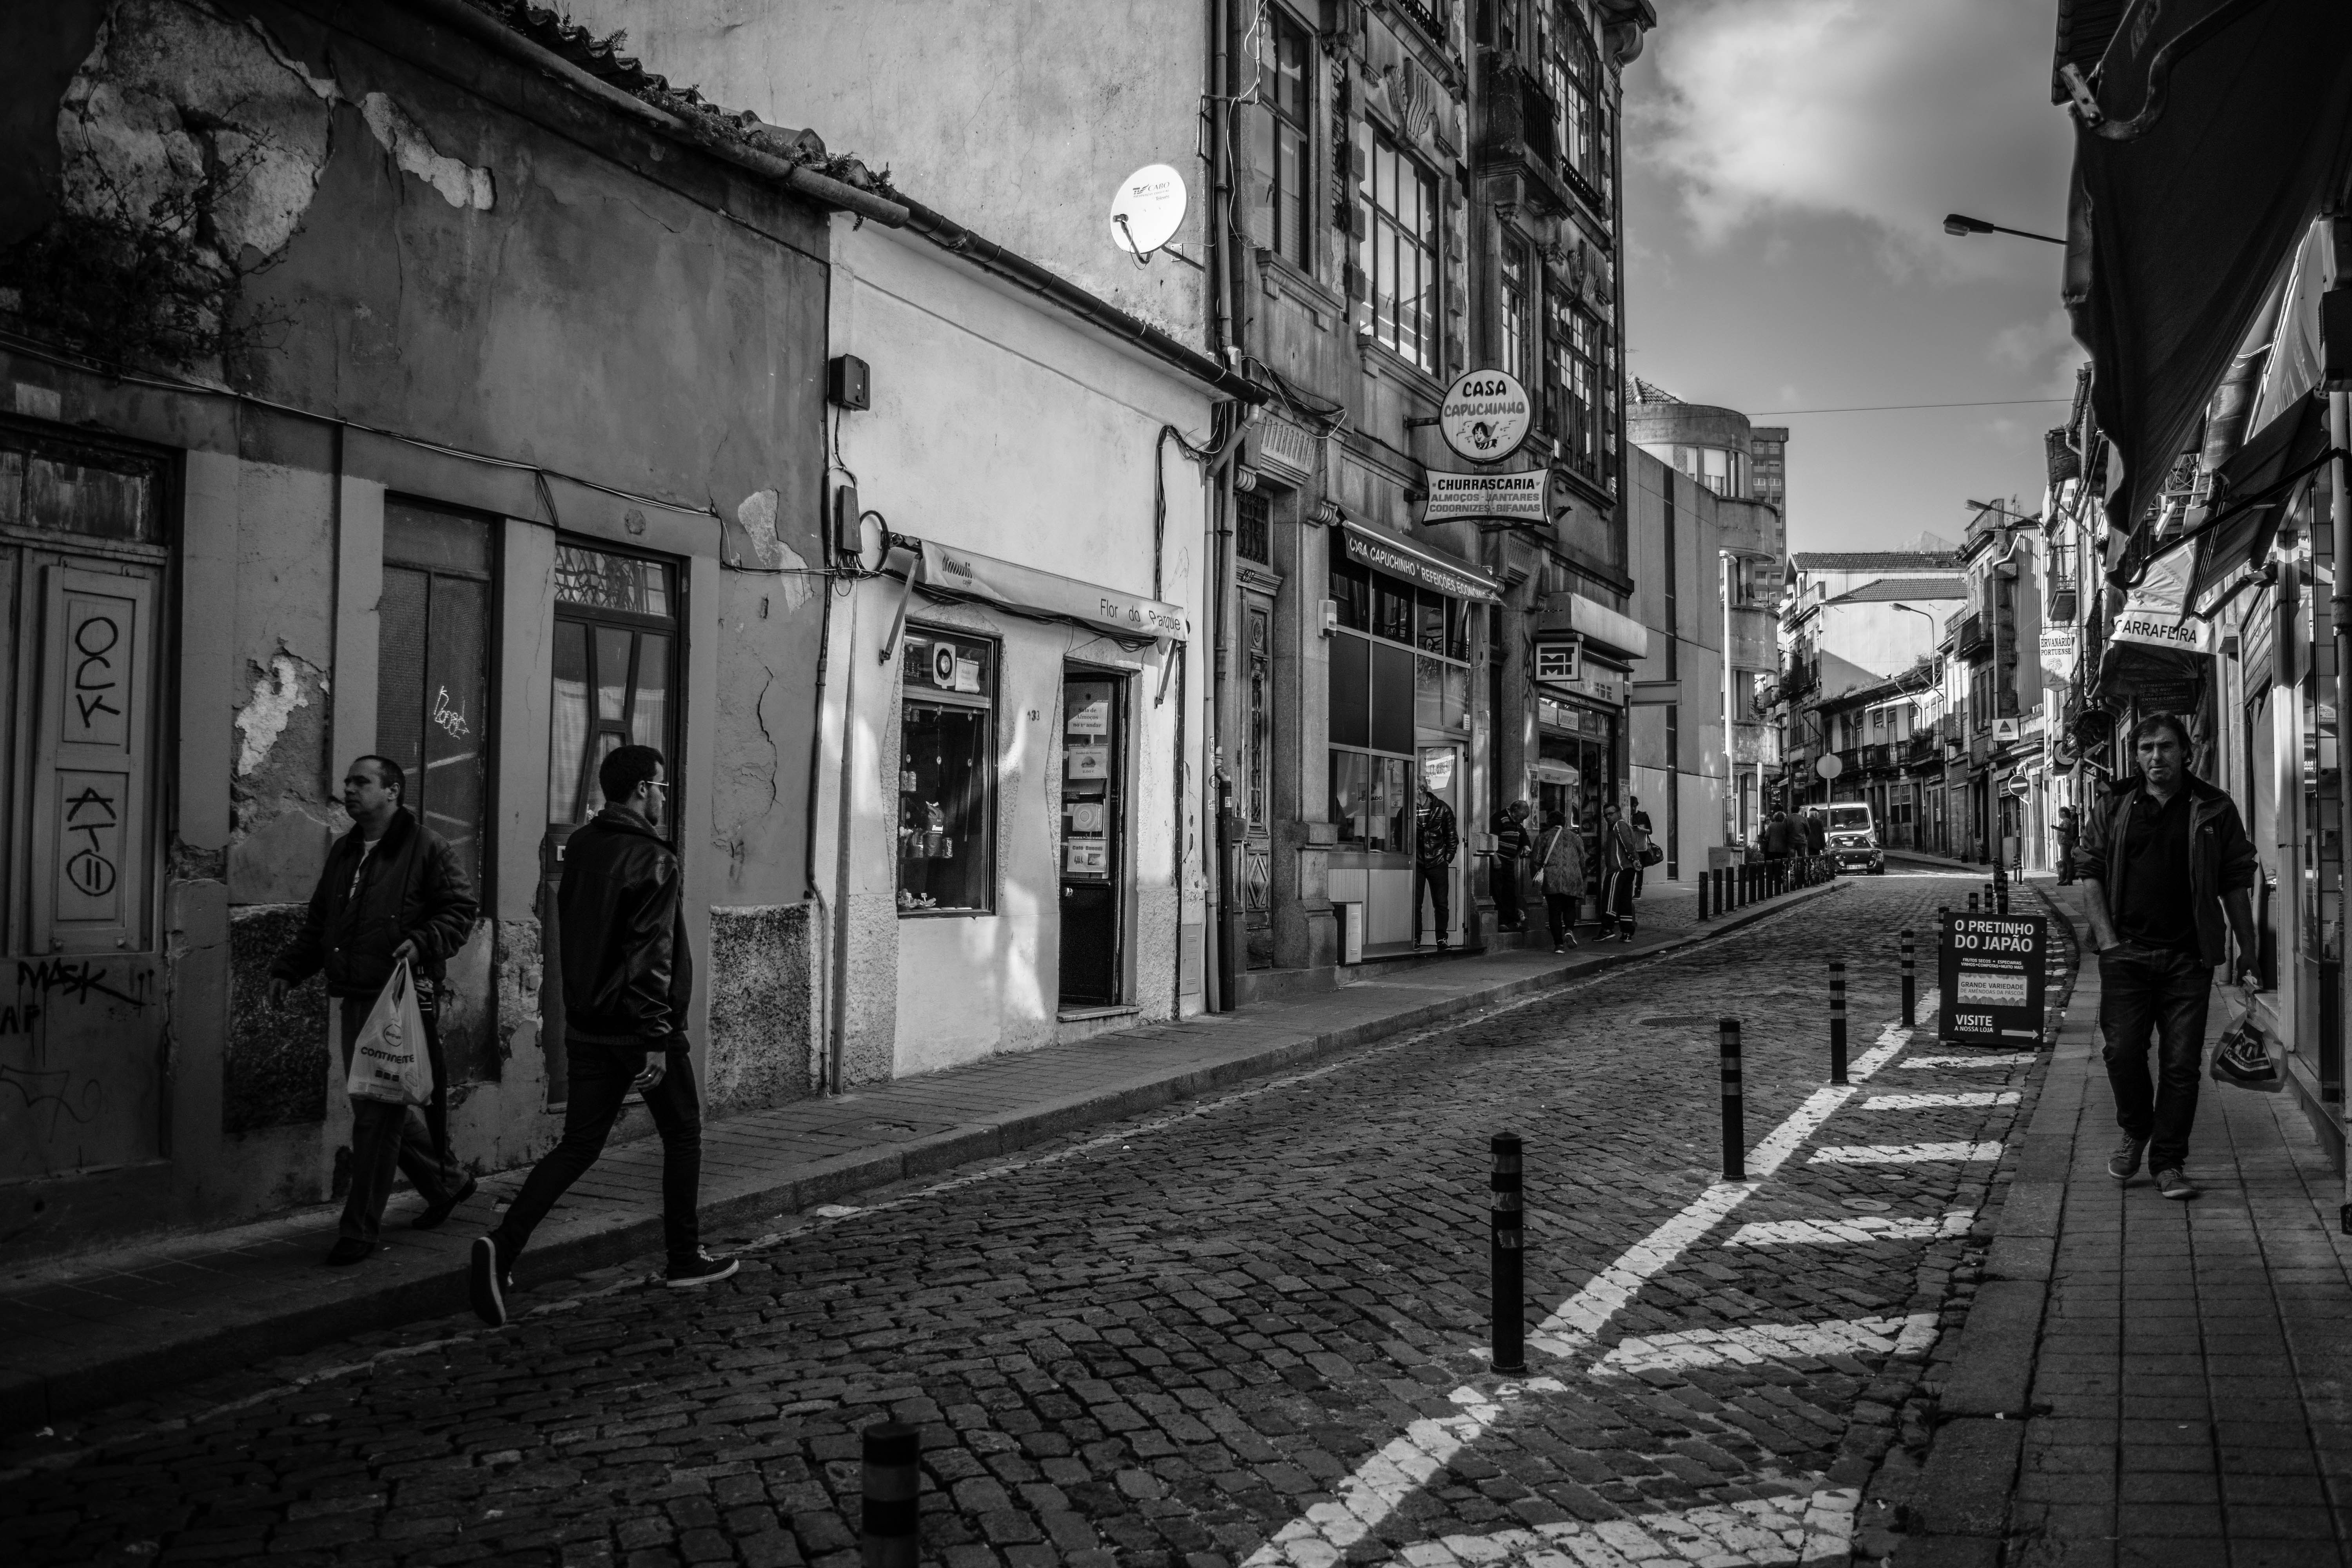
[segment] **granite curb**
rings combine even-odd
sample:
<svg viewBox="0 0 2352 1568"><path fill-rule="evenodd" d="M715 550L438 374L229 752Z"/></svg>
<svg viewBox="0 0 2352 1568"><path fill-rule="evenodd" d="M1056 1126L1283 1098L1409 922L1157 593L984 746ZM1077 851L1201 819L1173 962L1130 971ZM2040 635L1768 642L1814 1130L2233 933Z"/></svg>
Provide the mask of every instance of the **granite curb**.
<svg viewBox="0 0 2352 1568"><path fill-rule="evenodd" d="M2036 888L2036 897L2073 936L2076 964L2040 1078L2032 1115L2020 1142L1977 1289L1937 1401L1935 1425L1904 1533L1885 1560L1889 1568L1998 1568L2021 1463L2032 1389L2082 1100L2080 1084L2053 1081L2084 1031L2096 1026L2097 970L2084 963L2080 928L2062 901Z"/></svg>
<svg viewBox="0 0 2352 1568"><path fill-rule="evenodd" d="M830 1156L782 1162L778 1171L716 1193L707 1177L701 1221L707 1233L719 1233L906 1180L1003 1155L1061 1136L1200 1097L1636 963L1674 954L1834 892L1847 878L1747 906L1656 945L1581 954L1560 966L1404 1007L1376 1018L1269 1042L1257 1049L1209 1061L1145 1068L1125 1081L1035 1100L1005 1115ZM80 1329L76 1338L106 1342L33 1373L0 1372L0 1431L15 1432L259 1360L314 1351L338 1340L467 1310L463 1273L454 1267L410 1279L356 1280L349 1273L304 1277L310 1301L257 1296L247 1310L219 1313L176 1334L169 1324ZM626 1262L661 1247L661 1221L657 1209L635 1218L565 1222L560 1211L538 1234L515 1272L526 1289ZM1115 1049L1118 1034L1096 1038Z"/></svg>

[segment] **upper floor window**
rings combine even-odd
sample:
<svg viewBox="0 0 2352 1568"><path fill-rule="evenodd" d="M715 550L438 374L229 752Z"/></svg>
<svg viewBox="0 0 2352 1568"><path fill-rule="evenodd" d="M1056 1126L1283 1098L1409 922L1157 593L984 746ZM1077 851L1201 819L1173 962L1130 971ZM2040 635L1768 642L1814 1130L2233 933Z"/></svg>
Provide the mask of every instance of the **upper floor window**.
<svg viewBox="0 0 2352 1568"><path fill-rule="evenodd" d="M1264 237L1267 248L1301 268L1312 270L1312 54L1307 31L1276 8L1268 13L1266 36L1261 47L1258 112L1254 117L1255 169L1267 184L1268 232Z"/></svg>
<svg viewBox="0 0 2352 1568"><path fill-rule="evenodd" d="M1439 371L1437 293L1439 205L1436 180L1383 133L1360 122L1359 136L1363 169L1360 191L1362 218L1359 264L1370 308L1370 335L1410 363L1434 374Z"/></svg>
<svg viewBox="0 0 2352 1568"><path fill-rule="evenodd" d="M1545 405L1549 429L1560 443L1563 462L1596 479L1603 476L1606 447L1599 393L1601 379L1598 323L1564 301L1555 306L1547 358Z"/></svg>
<svg viewBox="0 0 2352 1568"><path fill-rule="evenodd" d="M1522 382L1526 381L1527 315L1528 298L1527 265L1523 247L1516 239L1506 237L1501 247L1499 275L1499 330L1498 358L1500 367Z"/></svg>

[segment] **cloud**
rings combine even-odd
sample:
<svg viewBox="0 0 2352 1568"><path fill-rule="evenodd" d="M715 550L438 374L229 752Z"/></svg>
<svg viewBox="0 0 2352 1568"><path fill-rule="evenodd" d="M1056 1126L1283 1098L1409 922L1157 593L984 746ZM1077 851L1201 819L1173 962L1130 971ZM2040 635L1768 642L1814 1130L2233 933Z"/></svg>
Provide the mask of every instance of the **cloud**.
<svg viewBox="0 0 2352 1568"><path fill-rule="evenodd" d="M1995 365L2025 373L2025 378L2052 396L2072 396L2075 369L2084 355L2073 338L2064 310L2056 308L2037 320L2016 322L1996 331L1987 344L1987 359Z"/></svg>
<svg viewBox="0 0 2352 1568"><path fill-rule="evenodd" d="M2072 131L2047 96L2051 27L2048 0L1689 0L1663 8L1651 55L1635 66L1626 94L1629 149L1677 187L1683 211L1703 246L1720 247L1746 229L1796 217L1841 217L1864 223L1898 270L1919 266L1959 275L1987 275L2049 266L2053 254L2032 242L1996 236L1954 240L1940 231L1943 213L1962 210L2014 226L2053 232L2061 226Z"/></svg>

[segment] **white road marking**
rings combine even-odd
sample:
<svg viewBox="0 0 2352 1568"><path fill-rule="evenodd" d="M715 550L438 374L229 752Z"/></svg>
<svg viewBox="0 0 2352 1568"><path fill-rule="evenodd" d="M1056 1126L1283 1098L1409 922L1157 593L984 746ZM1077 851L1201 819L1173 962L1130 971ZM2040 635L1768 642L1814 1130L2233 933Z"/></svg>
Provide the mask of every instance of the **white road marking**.
<svg viewBox="0 0 2352 1568"><path fill-rule="evenodd" d="M1978 1056L1931 1056L1915 1057L1897 1064L1901 1068L1913 1069L1983 1068L2031 1065L2038 1059L2036 1053L2011 1053Z"/></svg>
<svg viewBox="0 0 2352 1568"><path fill-rule="evenodd" d="M1566 1359L1578 1356L1645 1284L1742 1203L1879 1069L1907 1045L1912 1031L1890 1025L1874 1047L1849 1066L1849 1085L1819 1089L1748 1155L1748 1182L1715 1184L1621 1256L1546 1318L1527 1342L1529 1352ZM1507 1406L1524 1394L1562 1388L1554 1379L1491 1385L1465 1384L1448 1397L1464 1414L1441 1420L1417 1420L1334 1488L1334 1500L1313 1505L1251 1554L1243 1568L1330 1568L1349 1547L1369 1536L1402 1501L1497 1422Z"/></svg>
<svg viewBox="0 0 2352 1568"><path fill-rule="evenodd" d="M2018 1104L2021 1097L2018 1091L1966 1091L1948 1093L1922 1093L1873 1096L1865 1100L1859 1109L1865 1111L1892 1111L1954 1108L1981 1108Z"/></svg>
<svg viewBox="0 0 2352 1568"><path fill-rule="evenodd" d="M1626 1373L1854 1354L1919 1353L1932 1344L1939 1316L1934 1312L1921 1312L1904 1317L1874 1317L1828 1322L1759 1325L1732 1329L1701 1329L1653 1336L1632 1336L1619 1342L1600 1363L1599 1372Z"/></svg>
<svg viewBox="0 0 2352 1568"><path fill-rule="evenodd" d="M1569 1521L1485 1535L1459 1534L1402 1547L1398 1555L1415 1568L1526 1564L1530 1568L1685 1568L1695 1562L1728 1568L1792 1568L1796 1565L1847 1560L1860 1497L1856 1489L1825 1489L1805 1496L1773 1497L1596 1522Z"/></svg>
<svg viewBox="0 0 2352 1568"><path fill-rule="evenodd" d="M1992 1162L2000 1158L2005 1146L1999 1142L1932 1142L1899 1145L1853 1145L1823 1147L1812 1155L1810 1163L1862 1164Z"/></svg>
<svg viewBox="0 0 2352 1568"><path fill-rule="evenodd" d="M1945 1239L1966 1235L1974 1220L1972 1212L1955 1210L1937 1217L1845 1216L1753 1223L1741 1226L1727 1241L1729 1247L1756 1247L1798 1245L1840 1245L1890 1240Z"/></svg>

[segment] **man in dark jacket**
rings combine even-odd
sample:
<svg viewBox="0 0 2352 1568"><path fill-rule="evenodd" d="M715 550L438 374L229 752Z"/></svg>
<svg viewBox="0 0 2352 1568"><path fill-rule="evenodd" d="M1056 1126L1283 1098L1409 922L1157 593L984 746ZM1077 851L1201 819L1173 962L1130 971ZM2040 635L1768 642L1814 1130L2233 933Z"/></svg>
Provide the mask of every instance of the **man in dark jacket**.
<svg viewBox="0 0 2352 1568"><path fill-rule="evenodd" d="M557 901L569 1089L564 1132L557 1147L539 1162L497 1227L475 1240L468 1266L469 1294L477 1313L495 1328L507 1321L505 1299L513 1263L554 1203L595 1161L633 1087L639 1090L664 1145L663 1194L668 1285L683 1289L716 1282L737 1272L737 1260L708 1255L698 1242L699 1106L684 1026L691 999L691 961L683 922L682 868L658 830L667 786L662 754L650 746L616 747L599 765L599 784L607 805L567 840Z"/></svg>
<svg viewBox="0 0 2352 1568"><path fill-rule="evenodd" d="M1628 822L1641 836L1645 847L1654 842L1654 833L1651 816L1643 808L1638 797L1628 797ZM1644 889L1645 868L1637 861L1634 868L1633 891L1636 898L1642 897Z"/></svg>
<svg viewBox="0 0 2352 1568"><path fill-rule="evenodd" d="M282 1004L288 989L323 971L329 995L339 1004L343 1060L347 1071L359 1031L401 958L411 962L434 1086L425 1117L414 1107L365 1098L353 1098L350 1183L337 1242L325 1261L341 1267L373 1256L395 1168L410 1179L428 1205L413 1223L421 1229L438 1226L477 1184L449 1155L446 1138L446 1077L437 1034L437 992L446 963L468 939L478 906L453 849L404 808L404 772L387 758L363 755L353 762L343 782L343 804L355 826L332 847L300 926L272 964L269 995L273 1008Z"/></svg>
<svg viewBox="0 0 2352 1568"><path fill-rule="evenodd" d="M1450 868L1460 846L1454 810L1424 784L1422 789L1416 816L1415 924L1418 929L1423 889L1426 888L1434 913L1435 945L1441 952L1448 948L1450 932Z"/></svg>
<svg viewBox="0 0 2352 1568"><path fill-rule="evenodd" d="M1493 818L1496 845L1490 881L1499 931L1523 930L1525 920L1521 890L1522 866L1532 848L1532 837L1527 826L1529 807L1525 801L1514 801Z"/></svg>
<svg viewBox="0 0 2352 1568"><path fill-rule="evenodd" d="M2093 945L2099 953L2104 1058L2126 1139L2109 1159L2109 1173L2128 1182L2146 1156L2163 1197L2186 1200L2198 1193L2183 1171L2196 1107L2212 968L2229 960L2229 934L2235 932L2242 969L2252 970L2257 944L2250 892L2260 862L2229 796L2188 773L2188 730L2178 718L2164 713L2142 720L2131 736L2140 778L2116 792L2104 811L2087 811L2075 854L2075 871L2088 882L2086 910ZM2158 1082L2151 1086L2147 1058L2152 1035L2158 1053Z"/></svg>

